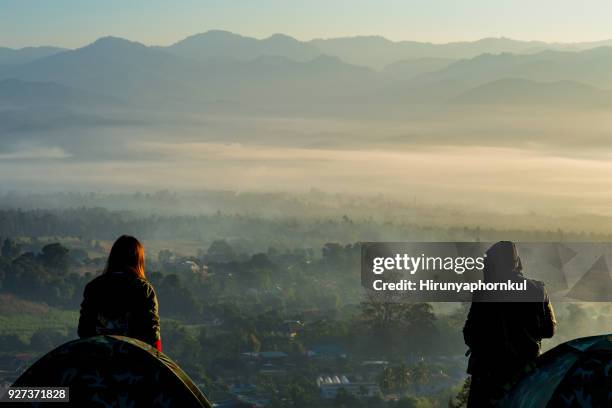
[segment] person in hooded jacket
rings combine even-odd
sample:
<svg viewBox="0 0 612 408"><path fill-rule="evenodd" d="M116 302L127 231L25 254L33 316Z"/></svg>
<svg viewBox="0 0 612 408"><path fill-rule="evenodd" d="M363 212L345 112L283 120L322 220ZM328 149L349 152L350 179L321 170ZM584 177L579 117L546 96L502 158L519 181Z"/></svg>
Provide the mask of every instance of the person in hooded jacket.
<svg viewBox="0 0 612 408"><path fill-rule="evenodd" d="M144 247L137 239L131 236L123 235L116 240L111 249L106 266L102 274L94 279L86 285L81 306L78 328L78 334L80 338L100 335L121 335L135 338L151 345L161 352L160 322L158 311L158 302L154 288L145 276Z"/></svg>
<svg viewBox="0 0 612 408"><path fill-rule="evenodd" d="M527 289L521 293L490 293L478 292L474 294L469 313L463 331L465 343L469 348L468 373L472 376L468 401L468 408L483 408L493 406L525 371L532 367L540 353L541 339L553 337L556 325L554 312L543 283L538 281L525 278L522 273L522 266L515 244L508 241L500 241L487 250L484 265L484 282L527 282Z"/></svg>

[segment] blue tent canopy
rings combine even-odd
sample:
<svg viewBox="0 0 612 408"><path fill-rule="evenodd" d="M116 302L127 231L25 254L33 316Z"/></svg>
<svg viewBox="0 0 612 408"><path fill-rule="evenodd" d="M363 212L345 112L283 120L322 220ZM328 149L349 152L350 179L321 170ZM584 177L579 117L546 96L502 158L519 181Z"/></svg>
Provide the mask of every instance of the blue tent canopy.
<svg viewBox="0 0 612 408"><path fill-rule="evenodd" d="M524 408L581 407L612 407L612 334L575 339L559 345L545 353L540 357L536 367L518 382L499 404L500 407Z"/></svg>

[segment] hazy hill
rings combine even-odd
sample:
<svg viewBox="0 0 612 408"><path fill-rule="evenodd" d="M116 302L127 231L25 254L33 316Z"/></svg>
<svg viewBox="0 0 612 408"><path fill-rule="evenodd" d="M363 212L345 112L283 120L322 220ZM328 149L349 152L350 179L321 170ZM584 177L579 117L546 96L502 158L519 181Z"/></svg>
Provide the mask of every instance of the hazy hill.
<svg viewBox="0 0 612 408"><path fill-rule="evenodd" d="M55 107L63 106L82 107L108 106L120 104L118 100L107 96L84 91L56 83L48 82L30 82L12 78L0 80L0 108L5 107L40 107L44 106Z"/></svg>
<svg viewBox="0 0 612 408"><path fill-rule="evenodd" d="M473 86L509 77L528 79L536 81L555 81L566 80L582 82L598 87L605 88L612 87L612 47L601 47L583 51L545 51L529 55L501 54L497 55L485 54L471 59L458 61L443 69L436 72L421 75L416 79L416 83L433 83L441 81L458 81Z"/></svg>
<svg viewBox="0 0 612 408"><path fill-rule="evenodd" d="M535 41L524 42L505 38L487 38L471 42L458 42L439 44L410 41L394 42L379 36L358 36L352 37L314 40L310 42L317 46L321 51L338 57L350 63L381 68L387 65L401 60L421 58L441 58L458 59L471 58L484 53L501 53L505 52L518 53L526 53L548 48L547 43Z"/></svg>
<svg viewBox="0 0 612 408"><path fill-rule="evenodd" d="M392 41L380 36L359 36L301 41L284 34L275 34L265 39L258 39L221 30L211 30L206 32L192 35L170 46L149 47L159 50L163 50L175 55L190 59L201 60L212 58L226 58L242 60L250 60L262 56L280 56L301 62L309 61L323 54L337 57L350 64L382 69L388 65L405 60L432 59L461 59L472 58L484 53L497 54L503 53L522 54L530 54L548 50L577 51L612 45L612 40L576 43L549 43L538 41L522 41L505 38L485 38L480 40L445 43L432 43L413 41ZM58 53L66 49L54 47L33 47L14 49L0 47L0 70L3 65L21 64Z"/></svg>
<svg viewBox="0 0 612 408"><path fill-rule="evenodd" d="M313 110L330 113L346 109L348 105L364 104L370 109L384 110L388 107L401 107L407 104L436 104L455 99L464 103L479 103L479 99L492 101L496 92L507 92L509 100L555 100L555 95L576 92L576 105L599 106L606 101L606 96L593 89L570 89L568 84L557 84L552 89L540 87L541 96L529 92L528 86L521 82L514 90L508 82L493 83L502 79L516 78L539 82L571 81L602 88L612 88L612 46L582 51L545 51L532 54L483 54L473 58L454 61L445 57L427 57L405 60L388 65L383 72L345 62L341 57L323 54L301 61L295 59L314 56L313 43L346 45L345 49L375 50L367 56L383 61L389 49L397 54L408 50L424 52L433 48L453 55L495 48L532 49L542 44L535 42L527 43L504 39L487 39L472 43L455 43L440 45L407 42L393 43L381 37L359 37L331 42L320 40L306 44L286 36L276 35L263 40L258 40L220 31L213 31L191 37L168 48L147 46L120 38L104 37L80 49L63 51L0 71L0 79L15 78L26 82L53 83L96 94L111 96L141 107L201 111L209 109L231 110L233 106L247 107ZM80 98L64 89L63 99ZM470 89L492 82L489 86L466 94ZM45 89L50 95L61 90ZM52 96L40 100L52 100Z"/></svg>
<svg viewBox="0 0 612 408"><path fill-rule="evenodd" d="M383 71L395 78L400 79L410 79L418 75L426 73L440 70L447 67L452 63L457 61L455 59L430 57L428 58L417 58L398 61L384 67Z"/></svg>
<svg viewBox="0 0 612 408"><path fill-rule="evenodd" d="M212 30L207 32L190 36L164 49L169 52L183 57L201 60L223 57L244 60L251 60L264 55L285 57L297 61L307 61L318 57L321 53L319 49L312 45L282 34L276 34L261 40L236 34L230 32L218 30Z"/></svg>
<svg viewBox="0 0 612 408"><path fill-rule="evenodd" d="M335 57L321 55L309 61L298 62L283 56L260 56L254 59L244 61L226 57L207 58L200 61L175 55L157 47L148 47L142 44L114 37L104 37L85 47L60 53L24 64L0 74L0 78L17 78L25 81L52 82L88 91L109 95L149 106L193 108L193 104L207 103L220 100L239 102L251 102L258 105L274 104L278 105L325 102L356 96L364 96L387 81L385 76L367 68L350 65Z"/></svg>
<svg viewBox="0 0 612 408"><path fill-rule="evenodd" d="M250 60L264 55L279 56L302 62L310 60L322 54L335 56L350 64L364 66L376 69L382 69L391 64L406 60L415 60L424 59L423 63L439 59L447 59L452 60L472 58L485 53L496 54L504 53L521 54L529 54L549 50L571 50L576 51L611 45L612 41L608 40L604 41L566 44L562 43L549 43L538 41L522 41L505 38L486 38L475 41L454 42L438 44L412 41L392 41L380 36L361 36L301 41L283 34L276 34L264 39L258 39L220 30L211 30L206 32L190 36L168 47L158 47L179 56L201 60L211 58L225 57L243 60Z"/></svg>
<svg viewBox="0 0 612 408"><path fill-rule="evenodd" d="M451 102L469 105L514 105L518 106L533 105L579 107L608 107L612 105L612 92L603 90L577 82L569 81L539 82L515 78L508 78L495 81L474 88L460 95Z"/></svg>
<svg viewBox="0 0 612 408"><path fill-rule="evenodd" d="M13 65L26 63L34 60L52 55L66 50L62 48L45 46L39 47L29 47L18 49L13 49L4 47L0 47L0 69L6 65Z"/></svg>
<svg viewBox="0 0 612 408"><path fill-rule="evenodd" d="M263 56L247 61L241 61L222 59L203 61L201 65L201 75L198 81L203 82L207 93L217 99L224 99L249 103L253 106L276 106L284 110L294 106L310 105L309 109L335 109L331 104L336 103L354 102L356 97L364 98L387 83L387 78L379 73L370 69L348 64L335 57L322 55L310 61L298 62L281 56Z"/></svg>
<svg viewBox="0 0 612 408"><path fill-rule="evenodd" d="M68 86L50 82L32 82L11 78L0 80L0 140L14 140L14 133L19 132L45 131L46 139L50 139L51 132L56 129L81 128L89 128L102 125L125 124L107 116L112 112L117 112L126 107L125 102L109 96L78 89Z"/></svg>
<svg viewBox="0 0 612 408"><path fill-rule="evenodd" d="M145 102L159 99L162 94L171 99L179 96L185 98L190 94L192 86L190 83L198 72L198 67L193 63L158 49L151 48L139 43L113 37L104 37L82 48L66 51L21 65L4 73L3 77L14 77L29 81L53 82L86 90Z"/></svg>

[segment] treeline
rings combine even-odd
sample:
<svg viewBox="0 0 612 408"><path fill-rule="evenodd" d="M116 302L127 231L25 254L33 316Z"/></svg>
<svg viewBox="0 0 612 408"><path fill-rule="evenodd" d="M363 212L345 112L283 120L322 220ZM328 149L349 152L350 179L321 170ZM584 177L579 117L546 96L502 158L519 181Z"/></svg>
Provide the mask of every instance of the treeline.
<svg viewBox="0 0 612 408"><path fill-rule="evenodd" d="M0 210L0 237L78 237L91 240L113 240L118 236L125 233L133 234L144 240L190 240L209 244L216 239L235 239L243 242L252 251L265 251L270 245L280 249L295 248L317 248L328 242L391 241L493 241L505 239L530 242L541 241L612 241L612 235L558 230L531 230L482 228L477 226L461 227L424 226L417 223L382 221L366 218L354 219L346 215L337 217L317 218L278 217L268 218L245 214L234 214L218 212L206 215L146 215L138 212L112 211L101 208L84 208L61 210L25 210L8 209Z"/></svg>

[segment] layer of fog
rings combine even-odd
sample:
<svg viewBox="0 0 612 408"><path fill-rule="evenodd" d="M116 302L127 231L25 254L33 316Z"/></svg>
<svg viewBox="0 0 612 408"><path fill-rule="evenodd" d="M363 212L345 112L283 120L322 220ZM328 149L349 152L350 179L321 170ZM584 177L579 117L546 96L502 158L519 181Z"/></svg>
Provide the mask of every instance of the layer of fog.
<svg viewBox="0 0 612 408"><path fill-rule="evenodd" d="M105 125L5 132L0 147L0 182L3 191L156 191L162 189L181 191L212 189L239 191L283 191L300 193L313 189L362 195L382 194L394 200L465 207L475 211L548 213L561 215L592 214L612 215L612 166L608 134L612 128L612 115L602 111L449 109L377 121L370 118L316 118L214 115L182 115L168 114L136 120L132 126Z"/></svg>

